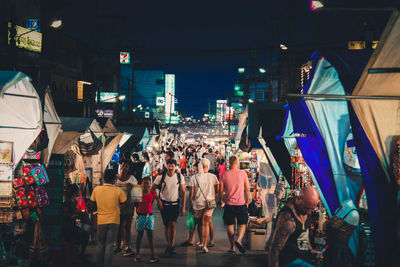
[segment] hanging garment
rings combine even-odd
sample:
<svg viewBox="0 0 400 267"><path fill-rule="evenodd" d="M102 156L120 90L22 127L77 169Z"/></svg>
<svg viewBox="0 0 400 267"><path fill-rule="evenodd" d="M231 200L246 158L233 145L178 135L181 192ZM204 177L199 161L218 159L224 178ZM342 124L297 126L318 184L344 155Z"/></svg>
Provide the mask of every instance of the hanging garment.
<svg viewBox="0 0 400 267"><path fill-rule="evenodd" d="M102 146L102 142L99 140L97 138L94 133L90 130L90 133L93 140L94 141L90 143L86 143L80 140L79 138L78 143L78 144L81 155L86 156L90 156L95 155L101 150Z"/></svg>
<svg viewBox="0 0 400 267"><path fill-rule="evenodd" d="M358 210L352 209L342 218L335 215L329 220L326 226L326 232L328 236L328 248L324 257L323 266L332 267L337 266L346 267L350 267L355 266L354 257L348 245L350 238L357 226L348 223L344 220L350 213Z"/></svg>

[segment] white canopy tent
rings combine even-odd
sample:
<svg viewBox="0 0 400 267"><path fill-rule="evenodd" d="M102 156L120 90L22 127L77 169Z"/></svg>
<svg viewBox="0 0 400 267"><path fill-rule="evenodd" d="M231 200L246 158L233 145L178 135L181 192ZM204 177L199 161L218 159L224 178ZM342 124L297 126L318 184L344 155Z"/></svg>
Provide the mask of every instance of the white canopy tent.
<svg viewBox="0 0 400 267"><path fill-rule="evenodd" d="M44 163L47 164L49 160L55 143L58 136L61 131L62 124L60 119L56 111L52 98L51 94L49 90L46 90L45 99L45 104L43 118L44 118L44 122L49 140L48 147L45 151Z"/></svg>
<svg viewBox="0 0 400 267"><path fill-rule="evenodd" d="M30 81L30 78L21 72L9 71L0 71L0 78L0 141L6 141L13 142L13 160L16 166L22 158L25 152L38 136L42 129L43 121L40 97Z"/></svg>

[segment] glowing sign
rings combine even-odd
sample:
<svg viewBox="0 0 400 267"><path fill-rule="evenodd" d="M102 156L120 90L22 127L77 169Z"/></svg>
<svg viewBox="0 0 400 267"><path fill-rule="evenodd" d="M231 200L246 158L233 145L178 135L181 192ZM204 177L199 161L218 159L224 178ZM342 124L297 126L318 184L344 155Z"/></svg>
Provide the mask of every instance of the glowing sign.
<svg viewBox="0 0 400 267"><path fill-rule="evenodd" d="M168 116L175 111L175 100L174 102L175 96L175 75L173 74L166 74L165 77L165 113L166 117Z"/></svg>
<svg viewBox="0 0 400 267"><path fill-rule="evenodd" d="M157 97L156 101L156 105L159 106L164 106L165 104L165 97Z"/></svg>
<svg viewBox="0 0 400 267"><path fill-rule="evenodd" d="M111 103L116 103L118 98L118 92L100 92L100 102Z"/></svg>
<svg viewBox="0 0 400 267"><path fill-rule="evenodd" d="M35 32L40 32L40 20L38 19L28 19L27 22L27 29L37 31Z"/></svg>
<svg viewBox="0 0 400 267"><path fill-rule="evenodd" d="M130 53L128 52L120 52L120 63L123 64L130 64Z"/></svg>
<svg viewBox="0 0 400 267"><path fill-rule="evenodd" d="M42 33L37 32L17 25L15 25L16 34L15 37L15 43L17 47L26 49L27 50L35 52L41 52L42 44ZM9 23L8 24L9 29L8 34L8 43L10 46L11 42L11 34L10 30L13 24Z"/></svg>

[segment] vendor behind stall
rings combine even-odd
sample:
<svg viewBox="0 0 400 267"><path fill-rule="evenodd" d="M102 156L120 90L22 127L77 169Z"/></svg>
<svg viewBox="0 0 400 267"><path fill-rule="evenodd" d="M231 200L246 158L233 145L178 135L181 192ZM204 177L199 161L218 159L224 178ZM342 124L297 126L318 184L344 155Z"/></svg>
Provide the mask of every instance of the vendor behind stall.
<svg viewBox="0 0 400 267"><path fill-rule="evenodd" d="M322 254L318 251L312 249L309 239L309 235L311 216L310 217L311 212L317 208L319 201L319 196L315 187L309 186L302 189L300 195L291 200L283 207L279 213L277 221L272 238L269 256L269 262L268 266L272 267L285 266L313 266L321 260Z"/></svg>

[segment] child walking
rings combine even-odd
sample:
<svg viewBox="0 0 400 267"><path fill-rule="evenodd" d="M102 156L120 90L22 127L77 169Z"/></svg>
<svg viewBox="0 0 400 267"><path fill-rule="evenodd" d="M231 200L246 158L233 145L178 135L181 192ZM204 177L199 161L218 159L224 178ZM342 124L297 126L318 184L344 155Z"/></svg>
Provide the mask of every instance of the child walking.
<svg viewBox="0 0 400 267"><path fill-rule="evenodd" d="M162 204L155 192L150 190L151 186L151 181L149 177L144 177L142 183L143 189L142 202L139 203L137 208L136 229L138 233L136 243L136 254L135 261L138 262L141 260L140 251L140 247L142 238L144 234L144 230L146 230L147 235L152 255L150 262L153 263L158 262L159 260L155 253L154 246L153 238L154 222L154 218L152 214L152 204L155 198L159 206Z"/></svg>

